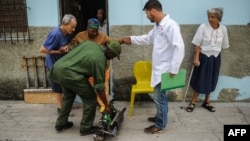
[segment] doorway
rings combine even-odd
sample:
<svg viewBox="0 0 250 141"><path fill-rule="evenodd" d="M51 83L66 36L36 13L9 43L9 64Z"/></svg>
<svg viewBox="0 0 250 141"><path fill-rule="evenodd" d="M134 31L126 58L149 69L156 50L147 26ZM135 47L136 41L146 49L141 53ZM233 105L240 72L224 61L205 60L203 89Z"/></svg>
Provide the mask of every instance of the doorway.
<svg viewBox="0 0 250 141"><path fill-rule="evenodd" d="M87 24L88 19L93 18L97 18L97 9L102 8L106 11L106 15L108 15L107 11L108 11L108 0L61 0L59 1L60 11L60 19L62 19L63 15L66 14L73 14L77 19L77 26L75 31L73 35L71 36L73 36L79 32L82 31L86 30ZM108 16L107 17L106 16L108 22ZM107 26L108 28L108 25Z"/></svg>
<svg viewBox="0 0 250 141"><path fill-rule="evenodd" d="M88 19L93 18L97 18L97 10L100 8L104 9L106 12L107 28L109 27L108 16L108 0L59 0L60 18L60 22L64 14L72 14L76 17L77 21L77 26L74 33L71 36L72 38L79 32L83 31L87 29L87 23ZM82 102L80 98L80 97L77 96L75 100L76 103L81 102ZM109 31L109 29L106 30ZM109 33L108 31L107 35Z"/></svg>

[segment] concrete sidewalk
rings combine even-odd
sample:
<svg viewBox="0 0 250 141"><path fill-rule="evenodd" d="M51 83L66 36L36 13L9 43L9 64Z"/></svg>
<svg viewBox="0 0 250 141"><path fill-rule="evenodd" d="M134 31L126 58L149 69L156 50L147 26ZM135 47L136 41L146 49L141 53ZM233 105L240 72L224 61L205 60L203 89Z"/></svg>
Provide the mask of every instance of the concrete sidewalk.
<svg viewBox="0 0 250 141"><path fill-rule="evenodd" d="M127 108L122 126L120 128L116 137L106 137L104 141L223 141L224 135L223 130L224 124L239 124L250 125L250 103L241 102L225 103L220 103L216 102L212 103L216 110L215 114L210 112L201 107L201 103L196 103L196 109L191 113L186 112L185 109L181 109L182 103L180 102L169 102L168 124L165 132L163 133L150 135L143 132L144 128L153 124L147 121L147 116L154 116L155 112L155 108L153 102L135 102L134 116L130 117L128 116L129 109L129 102L119 101L115 101L114 104L117 109ZM84 136L80 136L79 132L79 128L82 112L82 107L72 109L75 116L69 118L69 120L74 122L74 126L70 129L57 133L54 128L56 119L57 118L56 105L52 104L28 104L22 101L0 101L0 141L84 141L93 141L93 135ZM97 111L95 124L100 119L101 114ZM188 102L183 105L187 106Z"/></svg>

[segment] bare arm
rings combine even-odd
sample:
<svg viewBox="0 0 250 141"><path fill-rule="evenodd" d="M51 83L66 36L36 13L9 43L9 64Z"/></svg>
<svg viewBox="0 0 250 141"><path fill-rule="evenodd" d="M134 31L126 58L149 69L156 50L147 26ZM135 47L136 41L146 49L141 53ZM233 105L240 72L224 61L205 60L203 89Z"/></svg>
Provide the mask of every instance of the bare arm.
<svg viewBox="0 0 250 141"><path fill-rule="evenodd" d="M195 46L195 50L193 64L195 66L199 66L200 64L199 56L200 52L200 46Z"/></svg>
<svg viewBox="0 0 250 141"><path fill-rule="evenodd" d="M67 45L69 49L69 50L74 46L78 45L80 43L77 38L77 36L75 36Z"/></svg>
<svg viewBox="0 0 250 141"><path fill-rule="evenodd" d="M120 44L124 44L125 42L124 43L124 38L119 38L121 39L117 39L117 40Z"/></svg>
<svg viewBox="0 0 250 141"><path fill-rule="evenodd" d="M68 52L68 46L61 47L59 50L47 50L43 45L40 47L40 51L41 53L50 54L64 54Z"/></svg>
<svg viewBox="0 0 250 141"><path fill-rule="evenodd" d="M105 106L105 110L108 112L110 112L110 107L106 98L106 95L104 90L100 91L97 91L97 93L100 98L104 104Z"/></svg>

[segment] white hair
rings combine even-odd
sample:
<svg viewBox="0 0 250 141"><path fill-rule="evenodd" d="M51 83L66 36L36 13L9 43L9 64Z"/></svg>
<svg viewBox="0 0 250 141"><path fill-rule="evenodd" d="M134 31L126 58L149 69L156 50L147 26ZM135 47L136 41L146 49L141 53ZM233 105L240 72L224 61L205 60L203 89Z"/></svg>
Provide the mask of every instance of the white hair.
<svg viewBox="0 0 250 141"><path fill-rule="evenodd" d="M62 19L62 24L69 24L70 23L72 19L76 19L74 15L70 14L65 14L63 18Z"/></svg>
<svg viewBox="0 0 250 141"><path fill-rule="evenodd" d="M207 10L207 14L214 13L215 13L220 22L221 22L223 15L223 8L212 8Z"/></svg>

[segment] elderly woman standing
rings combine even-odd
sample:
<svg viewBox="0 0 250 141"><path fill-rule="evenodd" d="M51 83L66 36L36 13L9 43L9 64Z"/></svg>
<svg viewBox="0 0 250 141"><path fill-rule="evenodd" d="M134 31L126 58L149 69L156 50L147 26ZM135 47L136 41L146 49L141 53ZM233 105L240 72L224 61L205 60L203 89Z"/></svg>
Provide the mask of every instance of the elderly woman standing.
<svg viewBox="0 0 250 141"><path fill-rule="evenodd" d="M205 95L205 99L202 105L204 108L211 112L215 112L215 108L210 104L210 93L214 91L216 87L218 80L219 73L221 64L221 49L225 49L229 47L229 43L227 30L225 26L220 23L222 19L223 13L223 8L213 8L208 10L207 9L208 22L210 23L201 24L198 29L192 41L195 46L194 60L193 61L194 69L190 83L191 87L193 88L194 92L192 99L189 105L186 109L188 112L192 112L194 110L196 101L200 93Z"/></svg>

